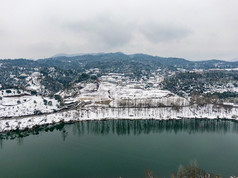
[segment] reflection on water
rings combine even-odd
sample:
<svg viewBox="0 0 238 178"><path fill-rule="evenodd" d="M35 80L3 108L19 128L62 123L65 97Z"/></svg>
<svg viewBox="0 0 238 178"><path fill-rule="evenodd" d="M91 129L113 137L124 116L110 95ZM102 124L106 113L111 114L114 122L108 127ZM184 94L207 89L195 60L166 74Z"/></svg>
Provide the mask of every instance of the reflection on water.
<svg viewBox="0 0 238 178"><path fill-rule="evenodd" d="M0 134L0 149L3 143L3 139L16 139L19 144L23 144L23 137L31 135L37 135L44 132L52 132L55 130L62 132L62 139L65 140L68 135L68 130L72 129L74 134L81 135L86 134L106 135L110 133L120 135L127 135L131 134L135 135L144 134L155 133L168 132L172 132L176 133L181 131L190 133L205 132L221 132L219 133L233 132L238 133L238 121L231 121L223 119L212 120L206 119L192 119L170 120L149 120L115 120L93 121L83 121L71 124L67 123L62 123L55 125L48 125L37 127L33 130L17 131L9 132Z"/></svg>

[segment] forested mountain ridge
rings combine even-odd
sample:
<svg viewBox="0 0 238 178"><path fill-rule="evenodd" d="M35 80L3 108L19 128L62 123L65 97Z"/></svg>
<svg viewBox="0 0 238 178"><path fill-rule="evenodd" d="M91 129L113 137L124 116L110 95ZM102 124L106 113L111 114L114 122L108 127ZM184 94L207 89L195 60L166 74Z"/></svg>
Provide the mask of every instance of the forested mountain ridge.
<svg viewBox="0 0 238 178"><path fill-rule="evenodd" d="M214 60L190 61L183 58L179 58L169 57L168 58L164 57L153 56L144 54L136 54L128 55L118 52L116 53L110 53L88 54L84 54L82 55L69 57L65 56L60 56L34 60L18 59L4 59L0 60L0 63L7 65L17 65L23 67L36 67L41 66L54 67L58 67L64 69L75 69L79 70L91 68L96 66L99 68L105 68L117 66L134 65L136 63L141 64L152 67L154 66L159 67L173 67L178 68L178 67L190 70L193 69L224 68L234 68L238 67L238 61L234 62L219 60Z"/></svg>

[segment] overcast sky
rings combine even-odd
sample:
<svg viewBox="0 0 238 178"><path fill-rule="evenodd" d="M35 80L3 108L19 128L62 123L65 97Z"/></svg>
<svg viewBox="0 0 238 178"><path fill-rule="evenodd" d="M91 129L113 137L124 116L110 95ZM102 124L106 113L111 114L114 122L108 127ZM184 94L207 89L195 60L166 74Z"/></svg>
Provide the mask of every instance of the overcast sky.
<svg viewBox="0 0 238 178"><path fill-rule="evenodd" d="M143 53L160 56L171 57L182 57L193 60L218 59L230 60L238 57L238 0L0 0L0 58L40 58L49 57L58 53L69 53L67 54L82 53L113 52L121 51L127 54L138 53Z"/></svg>

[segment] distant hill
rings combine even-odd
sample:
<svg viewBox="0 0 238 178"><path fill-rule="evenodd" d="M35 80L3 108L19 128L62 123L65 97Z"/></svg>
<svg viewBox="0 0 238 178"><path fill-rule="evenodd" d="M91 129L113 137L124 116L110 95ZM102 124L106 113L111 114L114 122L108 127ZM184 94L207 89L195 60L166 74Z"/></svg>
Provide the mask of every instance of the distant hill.
<svg viewBox="0 0 238 178"><path fill-rule="evenodd" d="M144 70L148 72L155 70L159 68L172 70L176 70L177 68L181 68L189 70L196 69L215 69L234 68L238 68L238 62L225 61L219 60L193 61L190 61L183 58L178 58L170 57L168 58L164 57L154 56L143 54L137 54L127 55L118 51L117 53L106 53L84 54L71 54L73 55L65 54L58 54L52 57L43 59L33 60L20 59L8 60L1 60L1 63L5 63L7 65L27 66L36 67L42 66L49 67L55 67L67 70L74 70L78 72L93 68L98 68L105 72L131 72L135 73L140 72Z"/></svg>
<svg viewBox="0 0 238 178"><path fill-rule="evenodd" d="M117 71L116 67L126 67L126 69L131 68L127 65L135 65L140 68L140 64L144 66L144 68L150 67L152 69L161 67L164 68L182 68L190 70L195 69L201 69L218 68L222 69L223 68L238 68L238 61L228 61L218 60L212 59L214 60L196 61L190 61L183 58L179 58L171 57L168 58L164 57L154 56L143 54L137 54L127 55L120 52L116 53L101 53L91 54L69 55L65 55L61 54L61 55L49 58L43 59L38 60L39 63L47 65L51 65L59 67L60 66L64 68L75 67L74 65L89 68L95 67L100 68L104 68L113 67L116 73Z"/></svg>
<svg viewBox="0 0 238 178"><path fill-rule="evenodd" d="M86 55L90 54L91 55L95 55L102 54L104 53L87 53L89 54L83 53L70 54L64 53L60 53L56 54L50 58L63 57L72 57Z"/></svg>

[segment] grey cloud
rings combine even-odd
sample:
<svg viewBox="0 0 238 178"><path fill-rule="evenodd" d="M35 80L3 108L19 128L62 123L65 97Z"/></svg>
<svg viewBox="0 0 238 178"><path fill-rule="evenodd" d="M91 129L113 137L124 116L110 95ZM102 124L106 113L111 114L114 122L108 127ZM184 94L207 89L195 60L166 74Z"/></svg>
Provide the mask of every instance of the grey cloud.
<svg viewBox="0 0 238 178"><path fill-rule="evenodd" d="M219 58L228 59L237 58L238 33L237 29L238 25L237 6L238 0L212 0L208 1L184 0L177 1L171 0L157 1L159 0L151 0L148 4L148 0L128 0L122 1L118 0L114 1L108 0L77 0L59 1L55 0L27 1L12 0L10 1L1 1L0 12L0 44L1 54L0 58L11 58L15 57L38 58L59 53L77 53L108 52L121 51L127 53L145 53L162 56L175 56L193 59L214 58Z"/></svg>
<svg viewBox="0 0 238 178"><path fill-rule="evenodd" d="M140 32L150 41L154 43L170 41L174 40L178 40L183 38L189 35L191 32L190 30L182 27L176 26L164 25L151 23L151 24L144 25L140 28Z"/></svg>
<svg viewBox="0 0 238 178"><path fill-rule="evenodd" d="M37 54L39 56L44 57L39 54L42 54L49 55L52 53L50 52L55 50L55 48L53 44L49 42L38 42L29 44L28 45L26 49L30 52L34 52L34 54Z"/></svg>
<svg viewBox="0 0 238 178"><path fill-rule="evenodd" d="M1 29L0 30L0 35L4 35L5 31Z"/></svg>
<svg viewBox="0 0 238 178"><path fill-rule="evenodd" d="M81 21L69 23L64 24L64 27L74 32L79 34L83 34L84 38L86 36L87 40L95 43L102 43L102 45L108 48L120 47L126 44L132 39L133 33L133 28L131 24L115 19L110 18L107 16L101 16L99 17L85 21Z"/></svg>
<svg viewBox="0 0 238 178"><path fill-rule="evenodd" d="M97 45L102 44L106 48L114 48L123 46L129 43L133 38L133 34L138 32L143 34L147 39L153 43L169 41L181 39L185 37L192 32L188 29L177 26L166 25L152 22L150 23L143 23L139 25L135 22L131 24L121 20L117 19L110 18L107 16L102 15L100 16L89 20L67 23L63 25L68 29L85 37L92 42L96 43Z"/></svg>

